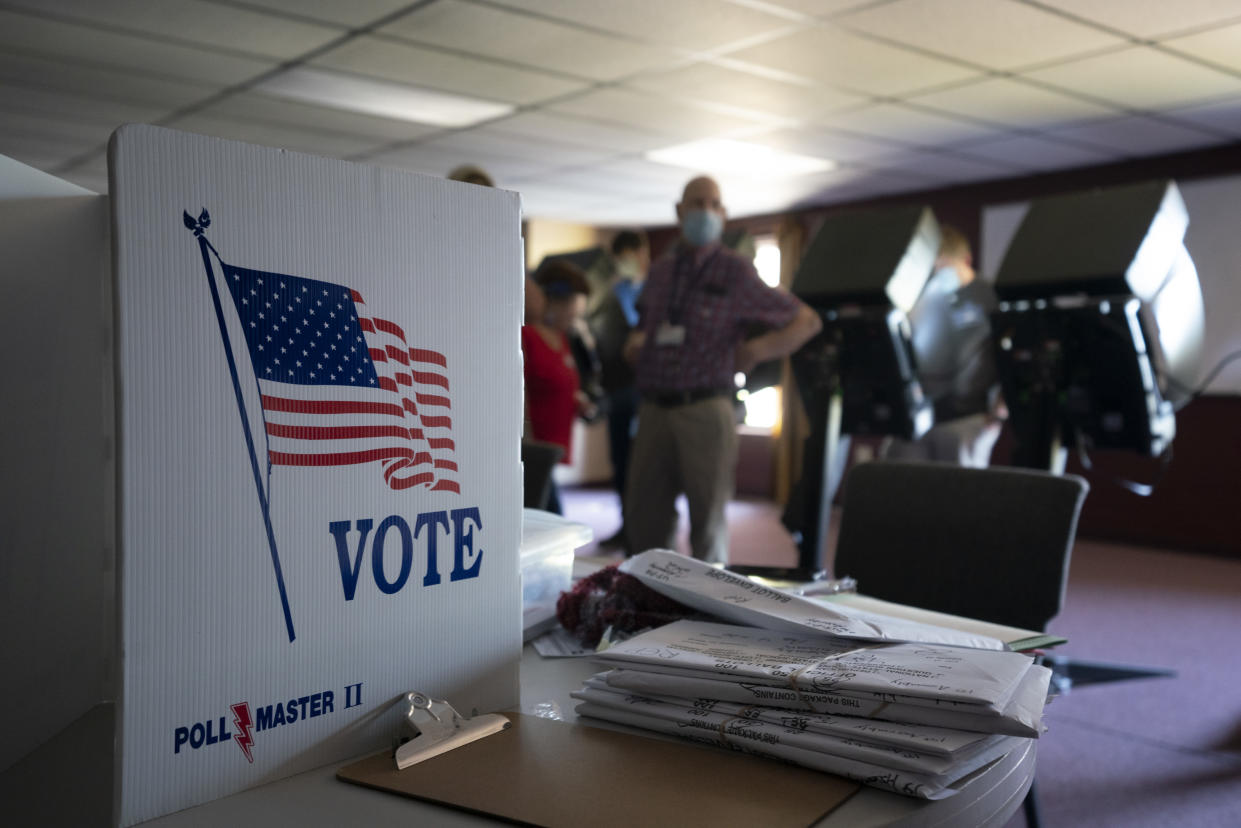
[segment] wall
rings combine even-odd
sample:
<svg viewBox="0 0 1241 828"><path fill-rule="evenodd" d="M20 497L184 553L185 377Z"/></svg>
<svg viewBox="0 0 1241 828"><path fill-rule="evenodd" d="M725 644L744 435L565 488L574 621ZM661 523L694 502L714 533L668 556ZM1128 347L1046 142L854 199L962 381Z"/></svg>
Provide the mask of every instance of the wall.
<svg viewBox="0 0 1241 828"><path fill-rule="evenodd" d="M606 233L590 225L543 219L528 219L524 224L526 268L532 271L546 255L582 250L599 245L611 239L611 233Z"/></svg>

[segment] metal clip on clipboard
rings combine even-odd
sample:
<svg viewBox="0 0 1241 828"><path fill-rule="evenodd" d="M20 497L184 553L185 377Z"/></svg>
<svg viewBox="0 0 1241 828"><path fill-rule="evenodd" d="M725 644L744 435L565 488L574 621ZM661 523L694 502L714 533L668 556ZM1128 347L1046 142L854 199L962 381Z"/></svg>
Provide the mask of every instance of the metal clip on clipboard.
<svg viewBox="0 0 1241 828"><path fill-rule="evenodd" d="M419 735L397 748L395 758L398 769L403 769L461 746L509 728L512 724L504 716L497 714L484 714L469 718L461 716L448 702L431 698L421 693L410 692L405 695L408 706L406 717L410 727Z"/></svg>

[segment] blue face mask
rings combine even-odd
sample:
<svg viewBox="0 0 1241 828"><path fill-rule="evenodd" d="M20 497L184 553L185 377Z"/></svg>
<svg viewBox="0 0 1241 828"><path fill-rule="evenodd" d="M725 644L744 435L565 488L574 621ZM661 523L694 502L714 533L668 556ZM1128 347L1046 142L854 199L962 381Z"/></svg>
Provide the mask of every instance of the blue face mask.
<svg viewBox="0 0 1241 828"><path fill-rule="evenodd" d="M719 213L709 210L694 209L686 211L682 220L682 234L687 243L693 246L702 246L718 241L721 236L723 228L723 218Z"/></svg>
<svg viewBox="0 0 1241 828"><path fill-rule="evenodd" d="M927 283L925 291L928 295L933 293L946 294L952 294L961 287L960 277L956 268L947 264L935 270Z"/></svg>

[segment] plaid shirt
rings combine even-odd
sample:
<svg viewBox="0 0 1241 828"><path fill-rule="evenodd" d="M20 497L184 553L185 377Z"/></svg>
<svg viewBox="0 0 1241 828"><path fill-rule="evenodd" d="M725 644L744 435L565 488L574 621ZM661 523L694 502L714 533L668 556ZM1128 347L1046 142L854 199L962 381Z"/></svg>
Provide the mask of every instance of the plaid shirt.
<svg viewBox="0 0 1241 828"><path fill-rule="evenodd" d="M735 371L735 348L751 334L751 327L780 328L790 323L798 312L799 302L792 294L766 286L750 262L718 244L708 251L695 269L691 249L680 244L673 255L663 257L653 264L638 304L641 315L640 329L645 333L645 343L639 355L636 369L638 390L648 393L733 389ZM664 323L684 325L685 337L681 345L657 345L657 332Z"/></svg>

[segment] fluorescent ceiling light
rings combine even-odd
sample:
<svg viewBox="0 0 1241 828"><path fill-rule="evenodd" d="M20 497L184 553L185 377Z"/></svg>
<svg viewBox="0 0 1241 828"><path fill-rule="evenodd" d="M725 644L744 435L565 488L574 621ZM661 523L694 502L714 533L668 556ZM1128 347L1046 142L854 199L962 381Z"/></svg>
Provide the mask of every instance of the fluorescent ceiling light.
<svg viewBox="0 0 1241 828"><path fill-rule="evenodd" d="M705 139L647 152L646 158L652 161L679 167L719 174L749 176L761 178L786 177L828 171L835 168L835 163L829 160L786 152L761 145L729 139Z"/></svg>
<svg viewBox="0 0 1241 828"><path fill-rule="evenodd" d="M254 89L271 95L339 109L443 127L465 127L511 113L515 108L511 105L472 98L364 77L308 67L298 67L279 74L257 85Z"/></svg>

